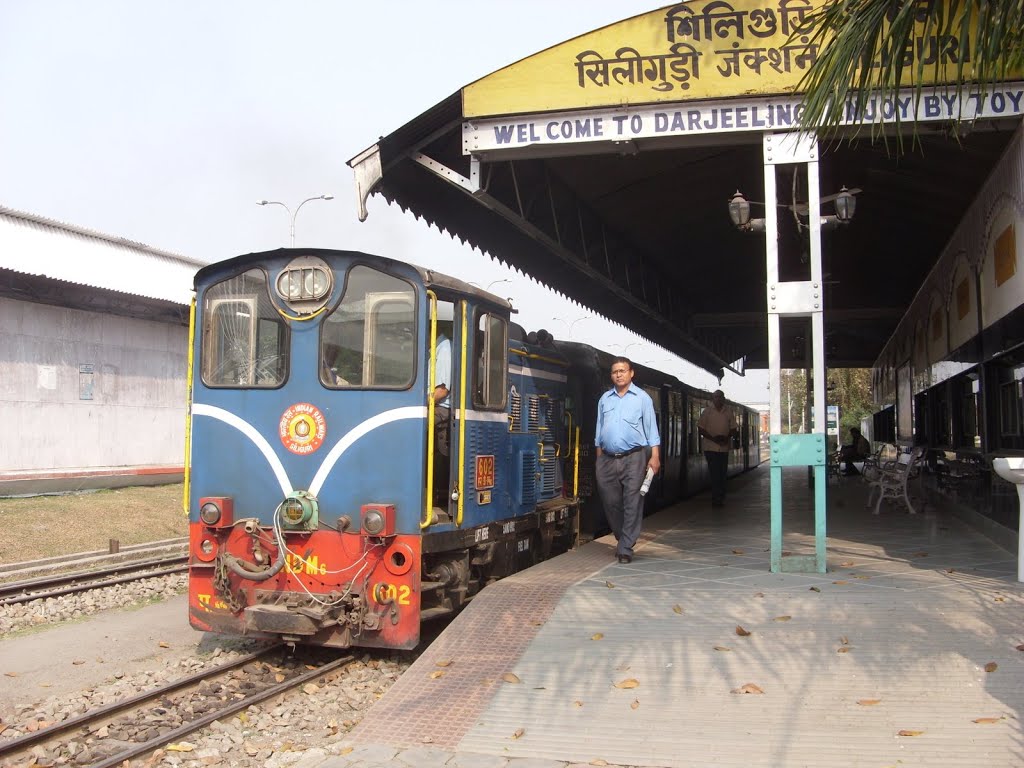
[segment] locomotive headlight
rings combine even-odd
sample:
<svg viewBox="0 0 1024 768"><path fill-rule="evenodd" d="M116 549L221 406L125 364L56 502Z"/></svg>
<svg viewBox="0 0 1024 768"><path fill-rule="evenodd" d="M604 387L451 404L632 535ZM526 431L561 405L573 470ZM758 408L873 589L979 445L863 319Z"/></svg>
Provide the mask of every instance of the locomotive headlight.
<svg viewBox="0 0 1024 768"><path fill-rule="evenodd" d="M365 533L374 536L379 535L384 531L386 522L384 516L377 510L369 510L364 516L362 522L362 526Z"/></svg>
<svg viewBox="0 0 1024 768"><path fill-rule="evenodd" d="M395 523L396 513L394 504L386 503L371 503L362 505L360 511L360 530L363 535L377 537L386 537L395 535Z"/></svg>
<svg viewBox="0 0 1024 768"><path fill-rule="evenodd" d="M227 528L233 526L233 498L226 496L207 496L198 498L199 516L200 522L209 527Z"/></svg>
<svg viewBox="0 0 1024 768"><path fill-rule="evenodd" d="M286 529L293 529L316 530L318 526L318 505L316 499L306 491L295 491L285 498L279 507L278 513L282 524Z"/></svg>
<svg viewBox="0 0 1024 768"><path fill-rule="evenodd" d="M200 518L203 523L209 526L214 526L221 520L221 508L215 502L208 502L203 504L200 510Z"/></svg>

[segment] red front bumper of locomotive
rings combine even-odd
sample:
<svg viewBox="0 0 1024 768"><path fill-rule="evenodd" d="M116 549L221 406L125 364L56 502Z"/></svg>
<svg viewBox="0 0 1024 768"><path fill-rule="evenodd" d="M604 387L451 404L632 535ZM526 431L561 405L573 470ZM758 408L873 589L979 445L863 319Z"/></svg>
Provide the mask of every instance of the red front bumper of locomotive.
<svg viewBox="0 0 1024 768"><path fill-rule="evenodd" d="M415 535L370 536L361 531L345 532L328 531L275 533L272 529L247 526L213 527L197 522L190 524L189 614L191 625L198 630L344 648L354 646L410 649L418 645L420 629L421 539ZM283 538L284 552L278 544Z"/></svg>

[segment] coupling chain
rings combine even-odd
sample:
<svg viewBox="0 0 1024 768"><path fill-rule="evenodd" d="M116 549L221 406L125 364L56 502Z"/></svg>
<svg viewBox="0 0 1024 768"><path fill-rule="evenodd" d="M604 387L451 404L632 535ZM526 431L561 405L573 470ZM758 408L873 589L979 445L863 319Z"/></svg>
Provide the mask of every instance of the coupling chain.
<svg viewBox="0 0 1024 768"><path fill-rule="evenodd" d="M232 613L238 613L244 608L231 591L229 572L222 555L217 557L213 582L215 593L223 599Z"/></svg>

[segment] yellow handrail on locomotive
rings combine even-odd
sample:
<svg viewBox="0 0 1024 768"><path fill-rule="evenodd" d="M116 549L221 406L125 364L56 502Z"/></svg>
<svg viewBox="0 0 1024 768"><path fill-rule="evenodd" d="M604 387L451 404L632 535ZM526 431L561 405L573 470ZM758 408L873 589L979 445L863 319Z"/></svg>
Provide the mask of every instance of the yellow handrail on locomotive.
<svg viewBox="0 0 1024 768"><path fill-rule="evenodd" d="M573 482L573 497L578 499L578 485L579 463L580 451L579 447L580 439L580 428L577 426L575 437L574 465Z"/></svg>
<svg viewBox="0 0 1024 768"><path fill-rule="evenodd" d="M456 525L461 526L463 522L465 477L465 433L466 411L466 381L468 328L467 317L467 305L464 300L461 304L461 338L459 404L459 463L458 494Z"/></svg>
<svg viewBox="0 0 1024 768"><path fill-rule="evenodd" d="M186 387L185 436L184 445L185 452L183 486L183 510L186 516L189 514L190 478L191 462L191 426L193 391L193 375L196 305L196 299L193 295L190 303L189 318L188 345Z"/></svg>
<svg viewBox="0 0 1024 768"><path fill-rule="evenodd" d="M569 364L567 361L555 358L551 358L526 351L526 350L513 347L509 347L510 352L527 358L555 364L565 368L569 368Z"/></svg>
<svg viewBox="0 0 1024 768"><path fill-rule="evenodd" d="M430 306L430 356L428 368L427 427L427 456L425 517L420 523L420 528L424 529L430 526L433 520L433 474L435 423L435 410L434 395L430 385L434 383L436 376L436 346L437 324L437 295L432 291L428 289L427 294Z"/></svg>

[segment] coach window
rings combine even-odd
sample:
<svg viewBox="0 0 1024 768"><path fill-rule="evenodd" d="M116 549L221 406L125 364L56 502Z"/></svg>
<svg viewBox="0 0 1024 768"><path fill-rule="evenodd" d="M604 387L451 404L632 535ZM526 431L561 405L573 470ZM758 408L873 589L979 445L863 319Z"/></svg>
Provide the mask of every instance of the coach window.
<svg viewBox="0 0 1024 768"><path fill-rule="evenodd" d="M271 302L265 273L257 268L213 285L205 292L203 310L202 381L209 387L252 388L276 388L284 383L288 369L288 328Z"/></svg>
<svg viewBox="0 0 1024 768"><path fill-rule="evenodd" d="M320 379L325 386L333 389L354 388L403 389L412 385L416 367L416 343L415 292L411 283L360 264L349 271L343 296L338 306L324 321L321 329L320 350L321 354Z"/></svg>
<svg viewBox="0 0 1024 768"><path fill-rule="evenodd" d="M503 408L505 404L506 389L508 334L506 320L502 317L488 313L479 315L476 332L476 356L474 394L474 406L486 408Z"/></svg>

